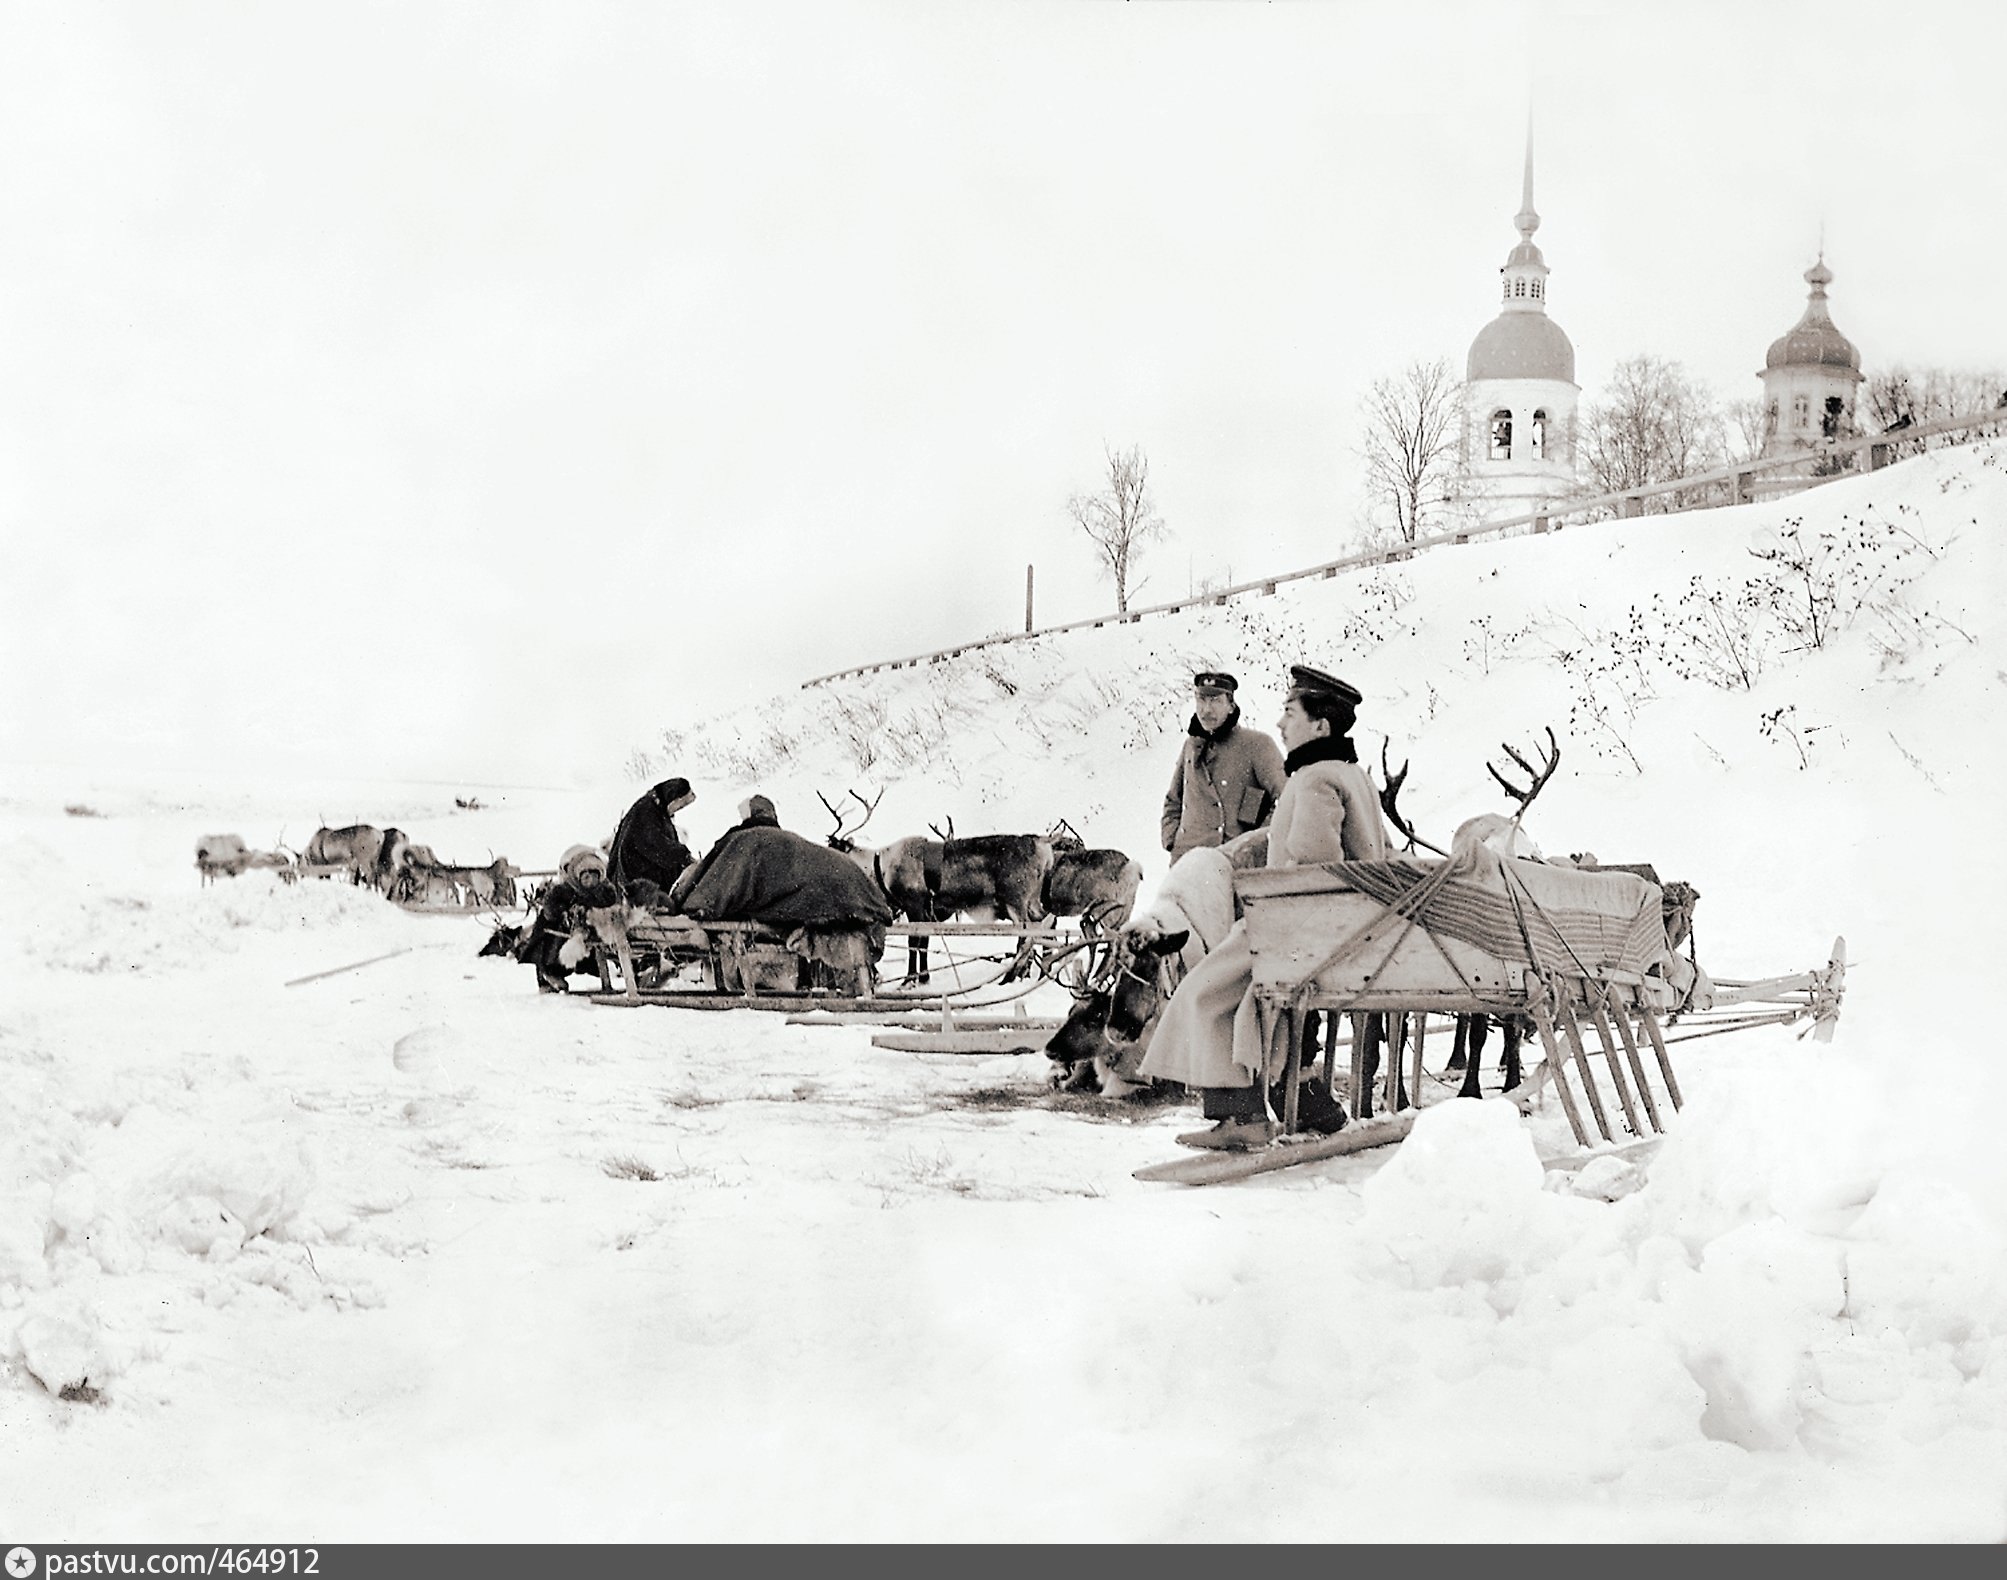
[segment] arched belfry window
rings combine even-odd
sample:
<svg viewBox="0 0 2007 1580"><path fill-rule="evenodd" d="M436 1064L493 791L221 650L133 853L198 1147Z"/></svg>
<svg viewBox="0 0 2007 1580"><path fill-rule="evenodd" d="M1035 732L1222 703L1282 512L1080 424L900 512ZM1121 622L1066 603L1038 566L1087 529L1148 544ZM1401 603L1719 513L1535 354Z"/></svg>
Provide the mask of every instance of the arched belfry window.
<svg viewBox="0 0 2007 1580"><path fill-rule="evenodd" d="M1535 460L1547 459L1547 435L1548 415L1545 409L1536 409L1532 416L1529 432L1529 445L1531 458Z"/></svg>
<svg viewBox="0 0 2007 1580"><path fill-rule="evenodd" d="M1501 408L1494 411L1489 420L1488 458L1492 460L1510 460L1512 447L1512 416L1510 410Z"/></svg>
<svg viewBox="0 0 2007 1580"><path fill-rule="evenodd" d="M1810 404L1808 395L1802 392L1795 395L1793 401L1793 426L1798 429L1807 429L1810 424Z"/></svg>
<svg viewBox="0 0 2007 1580"><path fill-rule="evenodd" d="M1513 293L1515 297L1522 298L1526 296L1526 282L1522 279L1514 282L1514 288Z"/></svg>
<svg viewBox="0 0 2007 1580"><path fill-rule="evenodd" d="M1542 297L1543 291L1543 282L1536 279L1531 282L1530 293L1533 298L1538 299Z"/></svg>

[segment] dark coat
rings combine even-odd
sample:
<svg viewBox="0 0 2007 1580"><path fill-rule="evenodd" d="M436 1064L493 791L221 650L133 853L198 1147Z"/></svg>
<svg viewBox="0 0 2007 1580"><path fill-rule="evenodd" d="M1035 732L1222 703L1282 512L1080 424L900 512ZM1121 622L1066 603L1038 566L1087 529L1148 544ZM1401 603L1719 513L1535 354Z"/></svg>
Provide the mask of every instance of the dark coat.
<svg viewBox="0 0 2007 1580"><path fill-rule="evenodd" d="M664 811L653 788L632 805L619 823L609 851L609 877L624 892L638 880L646 880L667 891L694 858L692 853L682 841L669 814Z"/></svg>
<svg viewBox="0 0 2007 1580"><path fill-rule="evenodd" d="M586 926L587 911L612 907L620 902L621 895L609 884L579 885L562 879L551 884L540 901L538 912L518 949L518 958L535 966L542 976L560 979L568 972L558 959L558 952L575 930ZM584 970L584 965L571 969Z"/></svg>

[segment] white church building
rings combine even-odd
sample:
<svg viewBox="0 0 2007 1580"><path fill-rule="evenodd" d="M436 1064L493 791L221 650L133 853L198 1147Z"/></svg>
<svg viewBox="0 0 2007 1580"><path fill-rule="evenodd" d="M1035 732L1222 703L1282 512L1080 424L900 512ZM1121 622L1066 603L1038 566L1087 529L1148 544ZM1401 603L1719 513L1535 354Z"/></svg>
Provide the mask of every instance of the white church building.
<svg viewBox="0 0 2007 1580"><path fill-rule="evenodd" d="M1533 159L1528 135L1521 208L1514 220L1520 236L1500 271L1503 284L1500 312L1470 343L1466 365L1464 451L1466 500L1483 521L1538 513L1580 493L1574 346L1549 311L1549 270L1533 236L1541 222L1533 202ZM1823 440L1855 434L1856 393L1862 381L1860 353L1831 320L1826 290L1833 278L1822 253L1804 277L1811 290L1798 324L1769 346L1763 373L1764 458L1812 449Z"/></svg>
<svg viewBox="0 0 2007 1580"><path fill-rule="evenodd" d="M1576 419L1578 396L1573 343L1548 312L1548 268L1533 236L1541 221L1533 205L1533 161L1528 137L1521 208L1514 221L1521 237L1500 271L1503 282L1502 310L1471 342L1466 361L1465 460L1471 498L1486 519L1528 513L1575 491Z"/></svg>

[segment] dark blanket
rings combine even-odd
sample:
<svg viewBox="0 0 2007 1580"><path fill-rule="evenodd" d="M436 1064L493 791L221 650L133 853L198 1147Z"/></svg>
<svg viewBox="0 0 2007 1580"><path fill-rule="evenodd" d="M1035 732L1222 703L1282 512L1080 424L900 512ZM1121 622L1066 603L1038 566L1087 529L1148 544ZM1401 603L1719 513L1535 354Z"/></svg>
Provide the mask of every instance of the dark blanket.
<svg viewBox="0 0 2007 1580"><path fill-rule="evenodd" d="M779 928L870 928L879 947L893 912L876 883L845 855L780 828L753 826L732 831L707 854L693 882L682 895L682 911L701 920L748 920Z"/></svg>
<svg viewBox="0 0 2007 1580"><path fill-rule="evenodd" d="M692 861L692 854L677 834L672 818L660 808L652 791L635 802L622 819L609 848L609 876L624 892L639 882L653 883L666 891Z"/></svg>

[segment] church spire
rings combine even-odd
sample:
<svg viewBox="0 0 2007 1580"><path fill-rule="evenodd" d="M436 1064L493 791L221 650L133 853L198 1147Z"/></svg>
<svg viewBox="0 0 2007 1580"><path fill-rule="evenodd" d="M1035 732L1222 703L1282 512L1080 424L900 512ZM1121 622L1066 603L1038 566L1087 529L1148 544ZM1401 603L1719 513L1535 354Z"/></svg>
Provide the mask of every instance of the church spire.
<svg viewBox="0 0 2007 1580"><path fill-rule="evenodd" d="M1532 239L1540 223L1540 217L1534 207L1532 120L1529 108L1526 136L1521 208L1513 218L1521 240L1510 252L1502 269L1504 305L1508 311L1545 312L1545 280L1549 272L1539 248Z"/></svg>
<svg viewBox="0 0 2007 1580"><path fill-rule="evenodd" d="M1530 243L1534 232L1539 227L1540 217L1534 208L1533 187L1533 145L1531 112L1529 108L1526 137L1521 211L1515 216L1514 223L1520 232L1523 242Z"/></svg>

